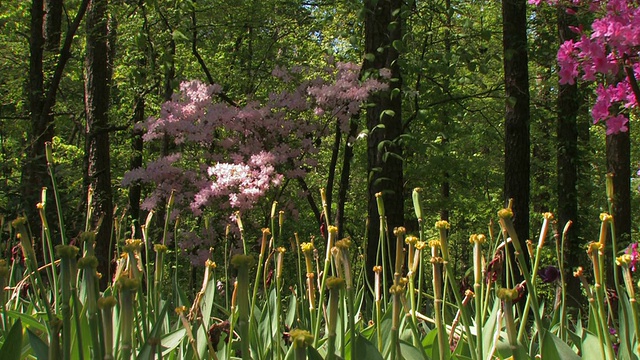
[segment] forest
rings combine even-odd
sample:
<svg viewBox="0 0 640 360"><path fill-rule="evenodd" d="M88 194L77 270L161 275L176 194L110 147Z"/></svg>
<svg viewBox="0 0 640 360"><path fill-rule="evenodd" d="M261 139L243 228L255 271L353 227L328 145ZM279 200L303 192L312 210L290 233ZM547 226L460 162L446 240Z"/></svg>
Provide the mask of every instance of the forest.
<svg viewBox="0 0 640 360"><path fill-rule="evenodd" d="M640 2L629 0L207 0L9 0L0 4L0 359L358 359L640 359L640 316L635 293L640 290L636 215L640 209L640 158L634 124L640 92Z"/></svg>

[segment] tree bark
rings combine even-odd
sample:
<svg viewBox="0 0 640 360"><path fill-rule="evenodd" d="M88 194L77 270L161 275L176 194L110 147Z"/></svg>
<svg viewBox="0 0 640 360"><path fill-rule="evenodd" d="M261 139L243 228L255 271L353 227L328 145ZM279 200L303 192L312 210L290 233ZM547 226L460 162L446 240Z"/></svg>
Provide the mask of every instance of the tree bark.
<svg viewBox="0 0 640 360"><path fill-rule="evenodd" d="M350 183L350 175L351 163L354 157L353 144L350 143L351 139L355 139L358 127L357 122L352 118L350 121L350 129L345 142L345 147L342 164L342 170L340 174L337 205L336 214L334 222L338 229L338 237L343 239L345 232L345 205L347 201L347 196Z"/></svg>
<svg viewBox="0 0 640 360"><path fill-rule="evenodd" d="M609 173L613 175L613 184L614 190L612 214L614 219L618 251L631 242L631 185L630 180L631 176L630 163L630 124L628 124L629 128L628 132L622 132L606 136L606 146L607 168ZM607 286L613 288L613 272L614 266L607 266Z"/></svg>
<svg viewBox="0 0 640 360"><path fill-rule="evenodd" d="M326 195L329 219L327 219L328 223L333 224L332 219L332 212L333 192L334 186L335 176L337 169L337 164L341 145L342 133L339 120L336 119L335 125L335 129L334 140L332 147L332 152L329 165L327 180L326 191ZM340 228L336 222L334 225L338 226Z"/></svg>
<svg viewBox="0 0 640 360"><path fill-rule="evenodd" d="M513 199L514 225L521 247L526 250L526 241L529 237L530 165L530 101L528 75L526 0L502 0L503 28L503 57L506 102L505 121L505 184L504 193L506 200ZM516 270L513 284L505 284L512 287L518 282L522 281L523 277ZM515 265L515 256L510 252L513 260Z"/></svg>
<svg viewBox="0 0 640 360"><path fill-rule="evenodd" d="M61 33L61 27L63 4L63 0L45 0L45 15L44 19L45 37L45 49L49 51L57 51L60 45Z"/></svg>
<svg viewBox="0 0 640 360"><path fill-rule="evenodd" d="M45 38L51 40L56 37L48 34L46 30L57 28L51 24L45 31L44 22L44 0L33 0L31 7L30 33L29 44L30 49L29 68L29 81L28 88L29 94L30 128L28 135L28 144L27 155L22 166L21 183L22 205L33 234L39 235L41 231L41 226L35 205L40 201L41 187L50 187L50 177L48 173L44 156L44 144L53 140L54 130L54 123L53 108L56 102L57 93L65 67L71 56L70 49L77 30L90 0L83 0L73 21L66 32L65 39L50 79L45 83L44 54ZM53 20L49 19L49 23L53 24ZM51 205L48 209L54 209Z"/></svg>
<svg viewBox="0 0 640 360"><path fill-rule="evenodd" d="M557 213L558 229L561 234L568 221L572 221L571 230L565 235L565 265L569 299L575 308L584 304L585 299L582 295L580 280L570 275L573 267L587 262L586 254L583 248L583 244L579 242L580 226L578 215L578 165L580 161L580 155L578 149L578 129L577 120L580 107L580 100L578 87L576 83L572 85L567 84L559 85L557 104L558 108L557 125L557 190L558 202ZM577 22L575 16L567 14L565 9L558 9L557 15L559 39L560 43L578 36L570 30L569 26L576 26Z"/></svg>
<svg viewBox="0 0 640 360"><path fill-rule="evenodd" d="M530 148L530 103L528 73L527 39L526 28L526 0L502 0L503 26L503 38L505 90L506 98L505 127L505 199L513 199L514 225L523 249L529 236Z"/></svg>
<svg viewBox="0 0 640 360"><path fill-rule="evenodd" d="M105 289L111 276L110 264L114 251L114 245L111 238L111 233L113 221L113 199L112 201L108 110L109 106L110 84L109 52L107 18L107 0L92 0L87 13L87 30L85 64L85 103L87 120L86 131L86 151L88 162L86 183L93 189L93 217L90 221L93 227L97 227L96 244L96 252L98 259L98 272L102 273L101 288Z"/></svg>
<svg viewBox="0 0 640 360"><path fill-rule="evenodd" d="M368 0L365 3L365 51L367 55L363 68L364 71L388 68L396 80L391 82L389 91L375 95L371 100L373 106L367 109L367 126L369 133L367 140L368 174L368 243L366 251L366 268L369 270L380 263L381 259L376 259L380 233L380 222L375 195L381 193L385 204L387 228L391 233L394 228L404 225L403 160L401 160L402 150L397 141L402 132L401 107L401 94L390 95L395 89L400 90L402 84L399 63L399 52L393 45L393 41L401 41L402 33L400 10L403 1L395 0L372 1ZM387 249L389 249L389 258L395 258L395 246L389 246L395 242L387 236ZM371 281L374 272L368 271ZM385 269L392 270L390 263ZM385 127L376 127L381 124Z"/></svg>
<svg viewBox="0 0 640 360"><path fill-rule="evenodd" d="M44 86L43 59L44 40L43 31L44 4L42 0L33 0L31 8L29 75L29 97L30 119L29 150L23 166L21 182L23 206L32 231L39 236L40 228L35 205L39 202L39 196L41 188L48 185L48 177L44 155L44 143L52 140L53 134L52 119L47 115L43 118Z"/></svg>

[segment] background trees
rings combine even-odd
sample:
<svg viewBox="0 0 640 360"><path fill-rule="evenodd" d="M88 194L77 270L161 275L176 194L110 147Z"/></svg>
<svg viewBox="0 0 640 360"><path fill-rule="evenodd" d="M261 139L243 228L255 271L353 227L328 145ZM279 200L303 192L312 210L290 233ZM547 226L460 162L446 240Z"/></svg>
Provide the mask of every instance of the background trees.
<svg viewBox="0 0 640 360"><path fill-rule="evenodd" d="M404 224L411 232L418 226L402 218L411 205L404 201L414 187L422 187L427 225L443 216L449 219L459 267L467 267L465 246L470 232L483 232L494 210L514 196L517 221L523 239L533 236L528 232L529 211L557 210L561 226L570 218L582 226L572 232L572 251L579 252L585 233L594 233L590 221L606 204L599 194L607 168L604 130L589 127L588 106L580 107L575 104L594 102L594 88L558 85L559 70L555 60L559 41L568 39L572 17L563 12L526 8L518 1L518 21L510 22L509 0L502 6L492 2L445 0L397 2L391 1L240 1L116 2L99 11L102 2L94 1L85 16L89 1L34 1L16 6L0 3L0 157L0 209L8 219L24 212L34 219L41 186L49 186L43 154L45 141L54 141L65 218L73 227L70 237L84 228L85 184L94 183L97 222L100 212L106 225L112 212L109 202L113 200L116 222L127 235L139 237L140 228L131 232L131 224L140 224L149 210L138 207L157 187L135 181L122 188L124 173L174 154L198 154L193 144L177 143L169 136L160 136L155 142L141 142L147 116L162 117L162 103L171 99L182 81L197 79L207 84L220 84L212 99L230 109L244 109L253 102L273 102L272 94L293 92L296 84L327 76L325 56L362 65L361 80L379 76L378 69L390 69L389 90L376 95L346 122L325 120L326 129L299 139L282 136L278 141L295 149L310 141L318 151L311 160L282 165L292 171L258 203L246 225L259 227L269 220L272 201L277 200L286 217L298 219L295 231L305 238L322 236L320 189L329 189L330 223L339 223L341 233L362 245L367 236L373 252L379 226L374 194L383 192L390 229ZM183 250L197 260L198 252L222 241L222 232L203 231L209 220L228 220L229 209L215 207L204 214L182 213L181 239L198 238ZM231 159L221 156L181 164L203 169ZM633 209L639 205L634 193L618 195ZM526 39L535 50L530 59L522 57ZM105 19L112 19L118 30L106 36ZM222 130L208 135L221 140L230 134ZM116 51L109 54L105 46L113 38ZM626 159L615 172L631 169ZM216 144L206 154L222 154ZM517 78L511 63L521 66ZM620 152L636 157L633 149ZM527 160L533 151L530 174ZM628 133L630 144L635 140L634 133ZM293 82L280 81L288 75Z"/></svg>

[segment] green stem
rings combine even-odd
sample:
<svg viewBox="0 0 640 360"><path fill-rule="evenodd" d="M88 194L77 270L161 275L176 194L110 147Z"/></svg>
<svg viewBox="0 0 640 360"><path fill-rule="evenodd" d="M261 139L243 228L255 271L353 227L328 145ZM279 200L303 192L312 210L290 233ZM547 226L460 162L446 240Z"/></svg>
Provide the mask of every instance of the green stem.
<svg viewBox="0 0 640 360"><path fill-rule="evenodd" d="M468 347L473 360L480 360L482 359L477 359L476 346L474 338L470 328L471 320L468 312L468 308L463 304L459 291L452 291L458 308L460 310L462 322L467 338ZM439 222L437 222L436 226L439 230L442 256L445 268L445 272L448 282L452 287L456 288L457 281L454 276L454 271L450 261L448 249L447 233L448 223L446 223L446 226Z"/></svg>
<svg viewBox="0 0 640 360"><path fill-rule="evenodd" d="M45 142L45 152L47 163L47 168L51 178L52 190L53 190L57 213L58 215L59 226L61 241L62 245L67 245L66 228L64 224L63 213L60 199L58 194L58 190L56 178L54 174L52 148L51 142Z"/></svg>
<svg viewBox="0 0 640 360"><path fill-rule="evenodd" d="M441 264L434 261L433 264L433 279L432 279L434 294L434 314L435 326L437 330L438 344L439 345L438 349L439 359L441 360L445 359L445 352L447 345L446 341L447 337L446 332L446 328L443 321L442 304L443 306L442 289L442 273ZM432 247L432 258L436 259L437 253L437 247Z"/></svg>
<svg viewBox="0 0 640 360"><path fill-rule="evenodd" d="M482 316L482 310L483 306L482 303L482 256L481 243L477 242L474 245L473 253L474 257L474 291L475 313L477 344L477 359L483 359L483 327L484 319Z"/></svg>
<svg viewBox="0 0 640 360"><path fill-rule="evenodd" d="M53 243L46 214L46 188L42 189L41 203L38 207L42 225L43 239L42 237L43 245L43 256L45 264L51 263L52 266L48 267L47 273L50 283L53 284L53 289L57 290L53 292L53 298L56 309L54 310L58 311L58 281L57 268L54 263L54 256Z"/></svg>
<svg viewBox="0 0 640 360"><path fill-rule="evenodd" d="M63 325L62 326L62 338L63 342L62 351L62 355L64 359L71 359L71 311L70 307L71 289L71 273L69 259L63 256L61 260L61 290L62 302L60 307L61 309Z"/></svg>
<svg viewBox="0 0 640 360"><path fill-rule="evenodd" d="M528 298L530 298L531 310L534 316L534 320L536 324L539 344L543 344L543 341L545 330L540 317L539 310L540 309L537 298L537 294L534 284L533 286L531 275L525 261L523 250L520 245L519 239L512 222L512 215L511 210L505 209L499 212L501 226L507 231L512 240L511 243L514 247L518 263L519 266L525 280L528 293ZM508 211L508 214L502 211ZM510 258L507 255L506 258Z"/></svg>

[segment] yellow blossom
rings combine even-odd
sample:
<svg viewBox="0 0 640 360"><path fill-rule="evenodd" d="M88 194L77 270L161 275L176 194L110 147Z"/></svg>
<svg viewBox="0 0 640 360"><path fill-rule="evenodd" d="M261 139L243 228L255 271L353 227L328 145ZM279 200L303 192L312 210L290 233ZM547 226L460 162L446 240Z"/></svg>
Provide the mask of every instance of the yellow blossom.
<svg viewBox="0 0 640 360"><path fill-rule="evenodd" d="M612 218L611 214L605 213L604 212L600 214L600 220L603 222L607 222L611 220Z"/></svg>
<svg viewBox="0 0 640 360"><path fill-rule="evenodd" d="M480 245L486 242L486 236L482 234L472 234L470 237L469 242L472 244L476 244Z"/></svg>
<svg viewBox="0 0 640 360"><path fill-rule="evenodd" d="M310 254L313 252L314 248L314 247L313 243L309 242L303 242L300 246L301 250L306 254Z"/></svg>
<svg viewBox="0 0 640 360"><path fill-rule="evenodd" d="M450 229L450 225L448 221L444 220L439 220L441 221L436 221L435 226L436 229Z"/></svg>
<svg viewBox="0 0 640 360"><path fill-rule="evenodd" d="M405 242L406 244L415 246L418 243L419 239L415 236L410 235L405 238Z"/></svg>

